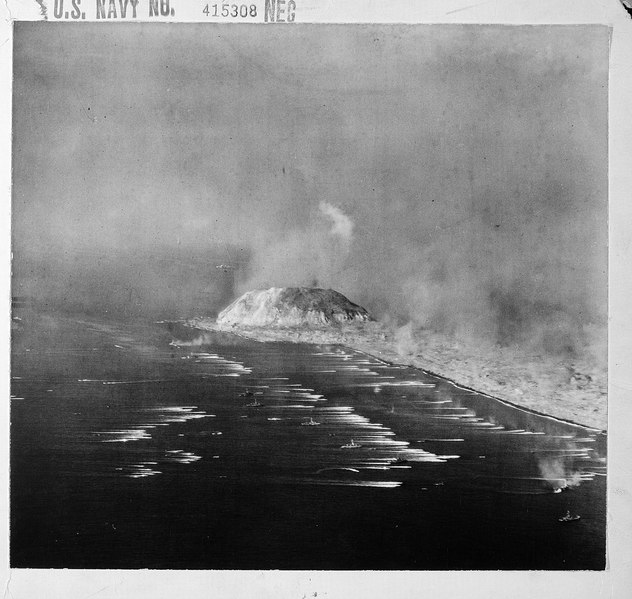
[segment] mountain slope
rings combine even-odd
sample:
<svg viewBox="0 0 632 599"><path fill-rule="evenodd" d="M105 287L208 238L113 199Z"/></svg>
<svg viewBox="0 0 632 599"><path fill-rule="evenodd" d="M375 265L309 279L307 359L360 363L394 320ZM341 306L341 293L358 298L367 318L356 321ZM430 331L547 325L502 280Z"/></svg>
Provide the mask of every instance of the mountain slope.
<svg viewBox="0 0 632 599"><path fill-rule="evenodd" d="M267 327L272 326L290 327L301 326L316 326L329 325L336 322L365 321L371 320L368 312L360 306L353 303L343 295L333 290L307 287L290 287L248 291L219 314L217 321L218 325Z"/></svg>

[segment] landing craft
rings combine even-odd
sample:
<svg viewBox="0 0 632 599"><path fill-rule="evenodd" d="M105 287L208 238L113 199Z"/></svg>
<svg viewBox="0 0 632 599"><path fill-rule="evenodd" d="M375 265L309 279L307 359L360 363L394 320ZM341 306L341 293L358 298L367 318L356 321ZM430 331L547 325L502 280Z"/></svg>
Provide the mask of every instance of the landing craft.
<svg viewBox="0 0 632 599"><path fill-rule="evenodd" d="M362 447L362 445L357 443L356 444L352 438L350 442L351 443L346 444L341 446L341 449L353 449Z"/></svg>
<svg viewBox="0 0 632 599"><path fill-rule="evenodd" d="M252 402L245 404L245 407L252 407L257 408L262 407L265 405L261 403L256 399L255 398Z"/></svg>
<svg viewBox="0 0 632 599"><path fill-rule="evenodd" d="M570 510L567 510L567 513L563 516L558 519L559 522L571 522L579 520L581 518L579 515L575 514L576 515L571 515Z"/></svg>

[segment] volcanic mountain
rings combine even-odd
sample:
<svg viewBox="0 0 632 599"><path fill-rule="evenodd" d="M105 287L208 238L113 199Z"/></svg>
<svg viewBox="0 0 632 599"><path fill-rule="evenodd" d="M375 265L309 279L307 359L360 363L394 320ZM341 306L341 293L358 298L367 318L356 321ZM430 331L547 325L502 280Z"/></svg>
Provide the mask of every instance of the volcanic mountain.
<svg viewBox="0 0 632 599"><path fill-rule="evenodd" d="M360 306L353 303L340 293L335 290L306 287L289 287L248 291L222 311L217 318L218 325L262 327L275 327L319 326L352 321L367 321L371 319L367 311Z"/></svg>

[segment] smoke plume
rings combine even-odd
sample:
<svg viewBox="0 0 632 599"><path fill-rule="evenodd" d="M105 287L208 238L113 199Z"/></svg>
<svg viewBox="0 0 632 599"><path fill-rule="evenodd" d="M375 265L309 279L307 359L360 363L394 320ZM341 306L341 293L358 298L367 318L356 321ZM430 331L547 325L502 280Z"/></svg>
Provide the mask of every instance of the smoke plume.
<svg viewBox="0 0 632 599"><path fill-rule="evenodd" d="M582 480L580 474L576 471L572 470L568 468L563 458L540 458L538 461L538 468L542 477L546 479L553 489L563 489L577 486L581 484Z"/></svg>
<svg viewBox="0 0 632 599"><path fill-rule="evenodd" d="M18 23L15 32L13 233L14 295L31 295L58 305L121 313L215 313L241 292L258 287L312 285L334 288L396 326L411 324L401 343L412 346L418 327L505 345L518 344L551 353L572 353L587 344L604 346L607 296L607 117L608 33L607 27L385 26L299 26L291 29L183 25L167 30L159 25L143 24L46 28L37 23Z"/></svg>
<svg viewBox="0 0 632 599"><path fill-rule="evenodd" d="M327 202L323 201L319 205L319 209L322 214L330 218L332 223L330 234L340 239L344 247L348 249L352 240L354 225L350 218L346 215L337 207Z"/></svg>

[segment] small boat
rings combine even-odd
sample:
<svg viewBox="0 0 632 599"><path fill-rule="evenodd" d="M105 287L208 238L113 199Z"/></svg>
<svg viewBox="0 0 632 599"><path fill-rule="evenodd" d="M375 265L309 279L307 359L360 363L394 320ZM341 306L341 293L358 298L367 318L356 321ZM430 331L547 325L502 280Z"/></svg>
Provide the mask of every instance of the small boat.
<svg viewBox="0 0 632 599"><path fill-rule="evenodd" d="M363 446L360 444L355 443L353 439L351 439L350 443L346 444L341 446L342 449L350 449L359 448Z"/></svg>
<svg viewBox="0 0 632 599"><path fill-rule="evenodd" d="M254 397L254 393L248 390L247 390L239 395L241 397L247 398Z"/></svg>
<svg viewBox="0 0 632 599"><path fill-rule="evenodd" d="M263 407L264 404L260 403L256 398L253 402L246 404L245 408L246 407Z"/></svg>
<svg viewBox="0 0 632 599"><path fill-rule="evenodd" d="M571 515L570 510L567 510L567 513L563 516L558 519L559 522L570 522L579 520L581 518L579 515L575 514L576 515Z"/></svg>
<svg viewBox="0 0 632 599"><path fill-rule="evenodd" d="M309 417L311 418L307 421L301 423L302 426L316 426L321 424L322 423L313 420L313 418Z"/></svg>

